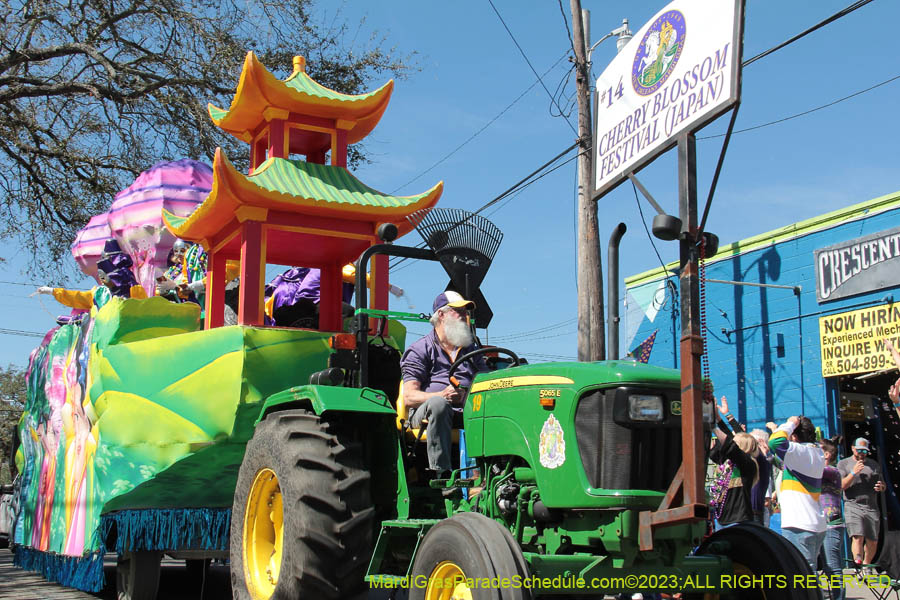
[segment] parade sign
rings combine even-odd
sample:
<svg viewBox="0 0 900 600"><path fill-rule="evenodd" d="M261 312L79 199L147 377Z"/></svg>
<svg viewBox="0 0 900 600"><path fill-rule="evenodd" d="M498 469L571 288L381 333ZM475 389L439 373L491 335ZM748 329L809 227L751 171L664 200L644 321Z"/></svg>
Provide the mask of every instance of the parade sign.
<svg viewBox="0 0 900 600"><path fill-rule="evenodd" d="M598 78L594 98L593 168L593 198L597 198L617 185L631 172L639 170L673 145L678 134L685 131L696 131L723 113L739 100L743 0L676 0L668 5L641 28Z"/></svg>
<svg viewBox="0 0 900 600"><path fill-rule="evenodd" d="M896 285L896 275L900 266L900 227L892 229L827 247L815 250L816 280L817 299L819 303L873 291Z"/></svg>
<svg viewBox="0 0 900 600"><path fill-rule="evenodd" d="M895 347L900 347L900 305L891 303L858 310L820 317L819 322L822 373L825 377L874 371L894 367L890 352L885 348L885 340L889 339Z"/></svg>

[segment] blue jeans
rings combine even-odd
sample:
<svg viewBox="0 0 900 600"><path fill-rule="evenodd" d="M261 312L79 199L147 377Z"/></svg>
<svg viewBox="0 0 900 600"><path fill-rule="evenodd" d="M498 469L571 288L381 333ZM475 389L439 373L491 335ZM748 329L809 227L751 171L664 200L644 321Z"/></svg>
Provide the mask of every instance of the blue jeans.
<svg viewBox="0 0 900 600"><path fill-rule="evenodd" d="M843 560L844 550L843 546L844 536L844 528L842 524L841 526L827 529L822 550L826 565L825 569L826 575L830 578L833 576L841 577L843 570ZM842 600L843 596L843 586L839 583L832 587L832 600Z"/></svg>
<svg viewBox="0 0 900 600"><path fill-rule="evenodd" d="M817 572L816 564L818 555L822 548L826 532L815 532L807 531L795 528L788 528L782 527L782 536L792 542L798 549L809 564L813 575Z"/></svg>

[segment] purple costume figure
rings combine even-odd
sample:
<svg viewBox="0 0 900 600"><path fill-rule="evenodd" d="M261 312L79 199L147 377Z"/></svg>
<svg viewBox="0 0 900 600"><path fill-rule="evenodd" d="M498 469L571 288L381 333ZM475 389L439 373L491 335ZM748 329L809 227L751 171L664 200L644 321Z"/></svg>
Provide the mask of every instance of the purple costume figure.
<svg viewBox="0 0 900 600"><path fill-rule="evenodd" d="M318 306L320 299L320 289L321 271L315 268L293 267L276 277L265 287L265 296L266 300L272 299L272 319L276 325L316 328L318 320ZM354 285L344 282L342 289L342 301L348 304L352 298Z"/></svg>
<svg viewBox="0 0 900 600"><path fill-rule="evenodd" d="M131 287L139 285L131 269L133 263L131 258L123 252L115 239L108 239L105 244L101 259L97 264L98 269L101 280L105 279L111 282L108 286L112 295L124 298L130 298Z"/></svg>
<svg viewBox="0 0 900 600"><path fill-rule="evenodd" d="M302 267L293 267L273 279L265 288L265 296L268 301L271 297L272 303L271 317L275 325L312 328L316 328L318 321L319 281L319 270Z"/></svg>

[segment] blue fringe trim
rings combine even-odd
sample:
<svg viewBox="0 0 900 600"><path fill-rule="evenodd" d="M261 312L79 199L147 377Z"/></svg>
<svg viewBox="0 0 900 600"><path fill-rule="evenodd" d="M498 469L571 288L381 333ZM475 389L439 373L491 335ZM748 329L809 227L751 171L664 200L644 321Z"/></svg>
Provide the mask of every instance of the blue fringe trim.
<svg viewBox="0 0 900 600"><path fill-rule="evenodd" d="M107 540L114 526L116 533L116 552L120 554L127 550L173 550L190 549L227 550L231 523L231 509L189 508L185 509L129 509L106 514L101 517L101 540Z"/></svg>
<svg viewBox="0 0 900 600"><path fill-rule="evenodd" d="M62 585L90 592L97 592L102 590L105 584L103 569L103 550L80 557L73 557L40 551L20 545L15 545L14 550L13 564L26 570L39 572L49 581L57 582Z"/></svg>
<svg viewBox="0 0 900 600"><path fill-rule="evenodd" d="M72 557L36 550L27 546L15 545L13 564L21 568L41 573L46 579L70 587L90 592L100 592L106 584L103 569L103 557L106 552L105 542L116 527L116 552L121 555L128 550L182 550L186 549L227 550L230 530L231 509L190 508L186 509L147 509L125 510L102 515L99 530L99 551L79 557Z"/></svg>

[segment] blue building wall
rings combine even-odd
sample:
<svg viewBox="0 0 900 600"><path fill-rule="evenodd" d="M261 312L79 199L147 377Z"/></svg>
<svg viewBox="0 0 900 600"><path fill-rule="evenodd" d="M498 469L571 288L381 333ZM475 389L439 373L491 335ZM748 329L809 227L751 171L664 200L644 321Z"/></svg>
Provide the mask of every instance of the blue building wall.
<svg viewBox="0 0 900 600"><path fill-rule="evenodd" d="M706 265L705 278L801 287L799 296L790 289L752 287L713 283L705 285L706 334L710 372L717 398L725 394L733 413L750 428L762 428L767 421L783 422L788 416L805 414L829 436L839 433L839 396L834 378L822 378L818 318L824 315L880 304L892 296L900 302L900 272L897 286L821 304L817 303L814 250L900 226L900 192L738 242L723 248ZM677 368L680 322L677 277L657 269L626 279L627 320L631 320L626 342L628 351L636 347L656 330L657 334L648 363ZM674 272L678 265L674 263L666 267Z"/></svg>

